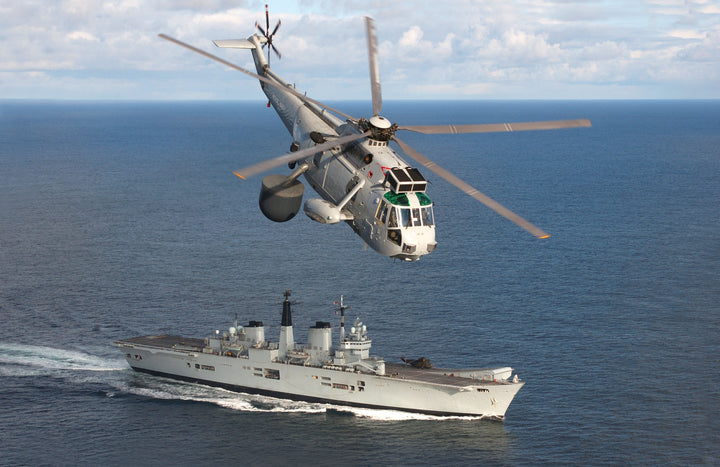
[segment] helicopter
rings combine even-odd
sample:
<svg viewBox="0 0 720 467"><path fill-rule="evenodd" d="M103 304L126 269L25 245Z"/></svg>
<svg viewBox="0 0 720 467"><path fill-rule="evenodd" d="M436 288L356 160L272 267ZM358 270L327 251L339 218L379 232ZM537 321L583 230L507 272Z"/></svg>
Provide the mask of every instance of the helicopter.
<svg viewBox="0 0 720 467"><path fill-rule="evenodd" d="M404 130L426 134L447 134L478 133L590 127L591 123L586 119L487 124L443 125L398 125L381 115L382 99L376 28L373 18L365 17L373 115L370 119L354 117L306 96L276 74L269 65L270 51L281 57L272 41L280 26L280 20L271 33L269 14L266 4L266 28L256 23L258 32L245 39L215 40L214 44L221 48L247 49L251 51L257 73L247 70L208 52L163 34L158 36L259 80L262 90L292 137L289 153L234 171L236 176L245 179L286 164L292 172L288 175L274 174L263 177L259 198L260 209L267 218L276 222L287 222L298 213L302 203L305 185L297 179L302 175L321 198L308 198L303 207L305 214L313 220L323 224L347 223L370 247L382 255L406 261L414 261L434 251L437 247L433 202L426 192L428 183L417 167L410 167L389 144L393 140L403 153L502 216L539 238L548 238L548 234L438 165L397 137L396 132Z"/></svg>

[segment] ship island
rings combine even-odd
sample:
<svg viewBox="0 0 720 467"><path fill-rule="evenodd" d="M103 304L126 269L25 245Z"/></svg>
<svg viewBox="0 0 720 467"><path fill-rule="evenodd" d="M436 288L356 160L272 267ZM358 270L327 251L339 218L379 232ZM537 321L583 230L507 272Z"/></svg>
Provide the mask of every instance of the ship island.
<svg viewBox="0 0 720 467"><path fill-rule="evenodd" d="M367 328L357 317L347 333L345 327L345 306L341 295L339 303L340 319L338 343L333 346L333 329L330 322L318 321L310 328L306 344L295 343L292 320L291 290L285 290L278 343L266 341L263 321L252 320L245 326L239 326L237 321L224 332L217 331L209 337L198 338L169 335L151 335L118 340L113 343L122 351L132 370L153 375L222 388L241 393L262 395L277 398L342 406L403 411L441 416L475 417L504 420L508 407L523 384L511 367L467 369L437 368L428 358L405 359L393 364L370 354L372 340L368 337Z"/></svg>

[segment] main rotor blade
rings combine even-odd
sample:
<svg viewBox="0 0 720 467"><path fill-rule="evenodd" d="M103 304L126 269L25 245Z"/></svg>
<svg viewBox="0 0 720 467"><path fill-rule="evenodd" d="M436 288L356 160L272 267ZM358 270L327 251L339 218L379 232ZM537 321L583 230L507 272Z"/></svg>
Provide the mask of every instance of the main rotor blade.
<svg viewBox="0 0 720 467"><path fill-rule="evenodd" d="M533 122L503 123L481 124L455 125L411 125L401 126L397 129L412 131L427 134L448 134L471 133L506 132L537 130L546 130L567 128L588 127L592 126L590 120L586 119L571 120L541 121Z"/></svg>
<svg viewBox="0 0 720 467"><path fill-rule="evenodd" d="M214 55L164 34L159 34L159 37L174 43L220 63L277 88L293 95L305 102L311 103L335 113L353 121L357 121L357 119L347 114L327 105L308 97L291 87L283 85L266 77L256 74Z"/></svg>
<svg viewBox="0 0 720 467"><path fill-rule="evenodd" d="M432 161L396 137L393 138L405 153L427 168L435 173L494 211L537 237L541 239L548 238L550 235L482 193Z"/></svg>
<svg viewBox="0 0 720 467"><path fill-rule="evenodd" d="M366 30L368 46L368 53L370 74L373 112L374 116L378 116L382 108L382 101L380 75L379 67L378 50L377 38L374 20L369 17L365 17L366 25Z"/></svg>
<svg viewBox="0 0 720 467"><path fill-rule="evenodd" d="M234 172L234 174L243 179L253 176L284 164L294 162L304 158L324 151L342 145L364 138L370 135L370 131L365 133L349 135L328 141L309 148L290 153L252 165Z"/></svg>

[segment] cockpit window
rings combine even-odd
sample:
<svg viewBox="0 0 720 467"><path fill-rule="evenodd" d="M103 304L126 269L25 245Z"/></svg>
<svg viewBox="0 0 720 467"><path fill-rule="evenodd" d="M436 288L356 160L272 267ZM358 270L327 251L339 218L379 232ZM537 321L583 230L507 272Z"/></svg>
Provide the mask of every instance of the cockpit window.
<svg viewBox="0 0 720 467"><path fill-rule="evenodd" d="M410 206L410 204L406 194L402 193L398 194L391 191L388 191L384 196L384 198L394 205L403 206Z"/></svg>
<svg viewBox="0 0 720 467"><path fill-rule="evenodd" d="M432 202L428 196L421 192L408 194L402 193L398 194L390 191L384 194L384 199L378 209L376 216L381 223L387 219L387 228L434 226L434 219L432 206ZM408 196L412 196L416 195L421 208L409 208L410 204Z"/></svg>
<svg viewBox="0 0 720 467"><path fill-rule="evenodd" d="M422 209L421 207L422 219L423 225L430 226L434 225L434 223L433 212L432 207L423 207Z"/></svg>
<svg viewBox="0 0 720 467"><path fill-rule="evenodd" d="M413 226L422 226L420 214L420 209L416 208L411 209L412 216Z"/></svg>
<svg viewBox="0 0 720 467"><path fill-rule="evenodd" d="M400 226L405 227L434 226L434 221L433 216L432 207L414 208L404 208L396 207L389 209L390 213L388 217L388 228L398 227L398 220L400 220Z"/></svg>
<svg viewBox="0 0 720 467"><path fill-rule="evenodd" d="M387 224L388 222L388 228L397 228L398 226L396 211L396 208L391 208L389 214Z"/></svg>
<svg viewBox="0 0 720 467"><path fill-rule="evenodd" d="M407 208L399 208L401 214L402 222L402 226L405 227L411 227L412 223L410 213L411 210Z"/></svg>
<svg viewBox="0 0 720 467"><path fill-rule="evenodd" d="M381 202L377 212L376 216L380 224L384 223L385 222L388 209L389 205L387 202Z"/></svg>
<svg viewBox="0 0 720 467"><path fill-rule="evenodd" d="M433 203L432 202L428 196L425 193L419 192L417 193L416 194L418 199L421 206L429 206Z"/></svg>

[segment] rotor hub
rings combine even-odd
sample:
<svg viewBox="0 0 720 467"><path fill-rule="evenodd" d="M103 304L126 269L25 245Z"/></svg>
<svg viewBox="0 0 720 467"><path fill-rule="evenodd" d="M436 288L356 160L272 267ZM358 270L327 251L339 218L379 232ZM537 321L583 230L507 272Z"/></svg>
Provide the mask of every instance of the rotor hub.
<svg viewBox="0 0 720 467"><path fill-rule="evenodd" d="M392 127L392 126L391 122L387 119L383 117L378 115L373 117L369 120L370 124L377 129L386 130Z"/></svg>
<svg viewBox="0 0 720 467"><path fill-rule="evenodd" d="M392 123L387 119L381 116L377 115L367 120L362 118L359 122L359 126L365 131L371 131L371 138L378 141L389 141L393 137L395 132L398 128L398 125Z"/></svg>

